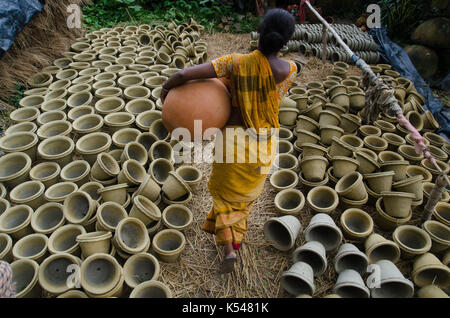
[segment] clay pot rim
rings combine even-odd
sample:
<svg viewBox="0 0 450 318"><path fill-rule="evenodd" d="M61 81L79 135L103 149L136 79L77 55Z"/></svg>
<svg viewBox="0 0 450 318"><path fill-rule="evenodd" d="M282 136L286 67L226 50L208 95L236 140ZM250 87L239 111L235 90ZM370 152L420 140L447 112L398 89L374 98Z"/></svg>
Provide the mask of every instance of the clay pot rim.
<svg viewBox="0 0 450 318"><path fill-rule="evenodd" d="M87 161L83 160L76 160L71 162L62 168L61 171L60 175L62 180L68 182L77 182L83 179L90 173L91 169L91 167ZM75 178L72 178L68 176L66 176L67 171L72 168L73 168L77 166L84 166L84 172L79 176Z"/></svg>
<svg viewBox="0 0 450 318"><path fill-rule="evenodd" d="M348 199L345 197L340 197L340 201L341 201L346 204L352 206L360 206L368 202L369 196L367 192L365 195L365 198L361 200L354 200Z"/></svg>
<svg viewBox="0 0 450 318"><path fill-rule="evenodd" d="M30 223L32 228L36 233L49 234L53 233L56 229L62 226L65 222L65 217L63 211L63 205L59 203L55 202L47 202L39 207L39 208L35 210L32 216L31 223ZM61 215L62 216L60 222L51 228L44 230L38 226L36 222L37 222L38 217L49 207L54 207L60 209Z"/></svg>
<svg viewBox="0 0 450 318"><path fill-rule="evenodd" d="M91 198L91 197L87 192L81 191L79 189L71 193L65 198L63 206L63 210L64 216L67 221L72 224L77 224L86 225L85 223L90 220L91 217L94 213L94 209L96 210L97 206L97 202ZM85 216L80 219L76 219L70 215L68 204L69 201L75 196L82 196L86 199L87 199L89 203L88 207L89 211ZM94 205L94 208L91 207L91 205Z"/></svg>
<svg viewBox="0 0 450 318"><path fill-rule="evenodd" d="M79 153L83 155L96 154L102 152L103 152L111 146L112 141L111 136L107 134L102 132L92 132L94 133L89 133L83 136L78 140L76 144L76 148L78 152ZM90 138L94 138L95 137L102 137L106 140L106 144L98 148L91 150L89 150L81 149L80 146L86 139Z"/></svg>
<svg viewBox="0 0 450 318"><path fill-rule="evenodd" d="M321 181L316 182L312 182L307 180L303 177L303 173L301 170L298 176L300 184L301 183L304 185L311 187L323 186L329 183L329 177L327 173L325 175L324 179Z"/></svg>
<svg viewBox="0 0 450 318"><path fill-rule="evenodd" d="M413 270L411 274L413 276L413 280L417 281L416 280L417 276L422 272L428 270L440 270L446 273L448 277L449 275L450 277L450 270L447 265L446 267L444 264L431 264L427 265L424 265ZM421 287L423 286L418 286Z"/></svg>
<svg viewBox="0 0 450 318"><path fill-rule="evenodd" d="M381 193L382 197L386 197L401 198L410 198L414 199L416 195L408 192L390 191L382 191Z"/></svg>
<svg viewBox="0 0 450 318"><path fill-rule="evenodd" d="M436 209L440 206L445 206L450 204L449 203L440 201L440 202L437 203L433 211L433 214L435 217L437 219L442 223L448 226L450 226L450 221L441 216L441 212Z"/></svg>
<svg viewBox="0 0 450 318"><path fill-rule="evenodd" d="M374 226L374 222L371 216L366 212L361 209L357 208L348 208L341 214L340 218L340 222L345 232L349 233L352 236L362 238L368 237L373 231ZM345 221L347 217L351 217L349 216L353 214L357 214L364 217L365 219L369 221L369 225L367 230L363 232L356 232L350 229Z"/></svg>
<svg viewBox="0 0 450 318"><path fill-rule="evenodd" d="M170 205L177 204L185 205L186 204L190 201L191 201L193 197L193 193L191 192L189 192L187 197L184 200L180 201L174 201L167 198L164 193L161 195L163 202ZM181 197L184 198L185 196Z"/></svg>
<svg viewBox="0 0 450 318"><path fill-rule="evenodd" d="M302 164L303 163L309 161L315 160L319 160L325 162L327 163L325 164L328 164L328 160L322 156L315 155L313 156L309 156L305 158L302 159L299 163L301 166Z"/></svg>
<svg viewBox="0 0 450 318"><path fill-rule="evenodd" d="M295 187L295 186L298 182L298 176L294 171L287 169L281 169L272 174L272 175L270 178L270 182L272 186L276 189L277 189L281 190L290 188ZM273 179L275 178L273 177L280 174L289 174L292 176L294 176L294 181L291 185L283 187L281 187L275 184Z"/></svg>
<svg viewBox="0 0 450 318"><path fill-rule="evenodd" d="M302 144L302 146L303 150L306 146L306 148L311 148L322 151L325 153L323 154L327 153L327 148L324 147L318 144L309 143L306 143Z"/></svg>
<svg viewBox="0 0 450 318"><path fill-rule="evenodd" d="M363 178L362 174L356 171L349 173L340 178L335 187L335 191L341 196L345 193L347 193L353 190L358 184L359 183L363 182ZM349 186L346 187L348 188L340 189L343 182L344 182L345 178L349 178L353 176L356 175L357 177L357 179Z"/></svg>
<svg viewBox="0 0 450 318"><path fill-rule="evenodd" d="M46 254L47 250L48 241L48 237L45 235L41 233L32 233L19 239L14 245L12 252L15 259L29 259L36 260L40 258ZM24 256L19 254L19 249L22 248L25 241L33 239L34 238L40 238L44 243L44 247L39 251L33 255L31 256Z"/></svg>
<svg viewBox="0 0 450 318"><path fill-rule="evenodd" d="M363 174L364 178L368 179L373 178L385 177L390 176L394 176L395 174L395 172L393 171L386 171L384 172L378 172L367 174Z"/></svg>
<svg viewBox="0 0 450 318"><path fill-rule="evenodd" d="M35 120L41 113L37 107L23 107L16 109L10 113L10 119L18 123L22 122L31 121ZM35 113L25 119L21 118L14 118L17 113L24 112L25 111L30 111Z"/></svg>
<svg viewBox="0 0 450 318"><path fill-rule="evenodd" d="M80 259L77 257L68 253L56 253L58 254L53 254L43 260L39 267L38 275L38 279L40 284L42 288L54 294L58 294L62 292L64 293L67 289L70 289L68 287L64 287L59 289L55 289L53 290L48 284L47 286L47 282L45 278L45 269L48 263L52 262L54 259L58 259L63 258L68 259L73 262L71 263L77 265L81 265ZM71 291L75 291L77 290L73 290Z"/></svg>
<svg viewBox="0 0 450 318"><path fill-rule="evenodd" d="M370 135L365 137L364 137L363 141L367 148L371 149L372 150L381 151L387 149L387 148L389 144L386 140L378 136L374 135ZM381 146L377 146L370 143L369 139L372 140L376 140L381 142L384 144Z"/></svg>
<svg viewBox="0 0 450 318"><path fill-rule="evenodd" d="M5 130L4 134L5 136L10 134L14 132L10 132L15 130L11 129L10 131L10 128L15 128L20 130L18 131L15 132L27 131L33 133L35 133L37 130L37 126L35 123L31 122L21 122L23 123L18 123L10 126L9 128ZM23 127L29 126L32 128L30 129L21 130L19 129ZM9 134L8 132L9 129Z"/></svg>
<svg viewBox="0 0 450 318"><path fill-rule="evenodd" d="M299 165L298 158L291 154L287 153L279 153L275 155L274 166L279 169L288 169L293 170L295 171L298 167ZM287 168L281 168L276 162L276 160L282 158L281 157L288 158L295 164L291 167Z"/></svg>
<svg viewBox="0 0 450 318"><path fill-rule="evenodd" d="M421 160L421 166L423 167L432 173L436 175L440 173L439 171L435 169L434 165L432 166L427 166L426 164L428 161L428 159L424 158L426 159ZM450 166L447 163L437 159L435 159L435 160L437 164L444 172L444 173L449 171L450 170ZM443 170L442 167L445 166L445 167Z"/></svg>
<svg viewBox="0 0 450 318"><path fill-rule="evenodd" d="M138 208L140 212L145 214L146 216L154 221L158 221L162 216L161 212L157 205L152 201L146 197L142 195L136 195L133 199L133 204ZM151 209L148 209L145 205L144 207L143 200L146 204L150 205Z"/></svg>
<svg viewBox="0 0 450 318"><path fill-rule="evenodd" d="M9 134L1 138L0 139L0 147L3 151L7 153L10 152L22 152L32 148L33 147L38 144L39 140L38 136L34 133L28 132L18 132L10 134ZM26 145L22 145L19 147L5 147L5 145L4 144L6 140L12 139L15 137L22 137L25 136L32 137L32 141L27 143Z"/></svg>
<svg viewBox="0 0 450 318"><path fill-rule="evenodd" d="M123 280L123 270L117 261L116 258L108 254L102 253L97 253L92 255L91 255L84 260L81 264L80 270L81 276L81 283L83 288L86 292L96 296L104 294L116 289L116 288L120 283L121 280ZM103 289L100 289L100 293L98 287L94 287L92 290L91 287L86 281L84 276L86 268L92 260L96 260L98 259L103 259L109 261L114 266L115 270L114 276L112 282L109 283L107 287L103 287ZM99 293L92 292L94 290Z"/></svg>
<svg viewBox="0 0 450 318"><path fill-rule="evenodd" d="M14 153L10 153L3 155L5 156L0 157L0 162L12 160L17 157L20 157L25 159L25 165L18 171L11 175L3 176L5 177L0 177L0 182L5 181L12 180L22 175L28 171L30 170L32 162L31 158L25 153L21 152L12 152Z"/></svg>
<svg viewBox="0 0 450 318"><path fill-rule="evenodd" d="M56 250L54 246L53 245L55 238L63 232L71 229L75 230L79 230L82 233L86 233L86 231L84 227L80 225L72 224L67 224L60 227L53 232L50 236L48 242L48 249L51 254L57 254L66 253L70 254L74 252L78 247L79 249L79 243L77 242L71 247L67 250L61 251Z"/></svg>
<svg viewBox="0 0 450 318"><path fill-rule="evenodd" d="M120 221L117 225L115 233L115 240L118 244L120 248L126 252L139 253L149 248L150 244L151 244L150 239L148 236L148 231L146 227L142 221L136 218L128 216ZM129 246L125 245L121 239L121 231L123 224L127 223L133 223L139 227L142 232L144 237L141 245L133 248Z"/></svg>
<svg viewBox="0 0 450 318"><path fill-rule="evenodd" d="M105 123L107 126L118 127L127 126L135 122L135 116L132 114L128 112L119 112L115 113L110 113L106 115L103 119ZM117 117L121 116L125 116L129 117L129 121L113 122L110 119L113 117Z"/></svg>
<svg viewBox="0 0 450 318"><path fill-rule="evenodd" d="M85 243L96 242L110 239L112 236L112 232L108 231L93 231L95 232L90 232L81 234L76 237L76 241L80 243Z"/></svg>
<svg viewBox="0 0 450 318"><path fill-rule="evenodd" d="M10 192L10 199L13 203L18 204L25 204L37 199L38 198L44 194L45 190L45 186L41 181L37 181L31 180L33 181L27 181L20 184L13 188ZM23 188L28 186L32 184L37 185L39 186L39 190L31 196L24 198L20 198L16 197L16 192Z"/></svg>
<svg viewBox="0 0 450 318"><path fill-rule="evenodd" d="M312 124L313 125L318 128L320 127L319 123L313 119L307 116L301 115L300 114L297 118L297 120L305 120ZM300 131L306 131L308 130L300 129L296 129L295 132Z"/></svg>
<svg viewBox="0 0 450 318"><path fill-rule="evenodd" d="M418 182L422 182L424 178L423 175L419 175L421 174L410 177L407 177L406 179L395 182L391 185L395 188L396 187L403 187Z"/></svg>
<svg viewBox="0 0 450 318"><path fill-rule="evenodd" d="M390 222L398 224L403 224L407 222L411 219L412 215L412 209L410 209L410 211L407 217L403 218L396 218L391 216L384 211L381 207L381 202L383 199L382 195L381 197L377 199L376 204L376 209L378 212L382 217Z"/></svg>
<svg viewBox="0 0 450 318"><path fill-rule="evenodd" d="M339 197L336 191L330 187L322 185L323 186L317 186L310 190L307 195L306 200L312 209L318 212L319 213L329 213L334 210L336 209L336 208L339 204ZM330 206L325 208L319 207L312 202L312 196L317 192L323 190L327 190L329 194L330 193L333 198L333 204Z"/></svg>
<svg viewBox="0 0 450 318"><path fill-rule="evenodd" d="M313 279L307 279L309 278L304 276L307 276L302 274L304 273L299 273L292 271L291 272L292 265L291 268L288 270L283 272L281 275L280 281L281 283L281 279L282 279L287 276L296 277L294 278L299 279L309 287L309 293L310 295L314 294L315 290L314 282ZM314 273L311 266L307 263L305 262L298 262L293 265L300 263L308 265L310 267L311 267L311 272Z"/></svg>
<svg viewBox="0 0 450 318"><path fill-rule="evenodd" d="M358 166L359 166L359 161L358 161L355 159L344 156L335 156L331 157L331 162L338 161L343 161L350 162Z"/></svg>
<svg viewBox="0 0 450 318"><path fill-rule="evenodd" d="M179 174L179 171L184 170L191 170L196 171L196 172L198 175L198 177L194 180L188 182L193 184L201 181L203 176L201 170L193 166L187 165L183 165L179 167L174 171L178 174ZM187 183L186 180L185 182Z"/></svg>
<svg viewBox="0 0 450 318"><path fill-rule="evenodd" d="M47 137L44 133L44 132L46 128L51 127L55 125L62 125L67 127L65 131L60 132L57 136L67 136L72 130L72 124L66 120L54 120L56 121L51 121L42 125L36 132L37 136L41 139L46 139L54 136Z"/></svg>
<svg viewBox="0 0 450 318"><path fill-rule="evenodd" d="M103 126L104 122L103 118L101 115L95 114L87 114L85 115L80 117L74 120L72 124L73 129L77 132L84 133L88 133L93 132L98 130ZM97 123L94 127L84 128L79 127L80 123L87 120L93 119L97 119Z"/></svg>
<svg viewBox="0 0 450 318"><path fill-rule="evenodd" d="M379 247L384 245L388 245L393 248L394 248L396 252L396 258L395 256L394 260L390 260L391 262L395 264L400 259L401 255L401 251L398 245L398 244L393 241L387 239L380 235L384 240L371 245L370 247L366 248L366 254L368 257L370 262L370 256L375 249ZM375 234L379 235L380 234L374 233L370 234L372 235Z"/></svg>
<svg viewBox="0 0 450 318"><path fill-rule="evenodd" d="M322 107L322 102L317 102L315 103L314 103L308 107L306 109L299 112L300 115L303 115L308 113L312 110L314 110L319 107ZM315 95L313 96L317 96L319 95Z"/></svg>
<svg viewBox="0 0 450 318"><path fill-rule="evenodd" d="M125 278L125 282L129 287L134 289L135 287L139 285L139 283L137 284L130 280L130 276L126 274L132 272L131 265L136 259L143 259L150 260L151 264L152 262L154 266L154 272L153 277L149 280L147 281L156 281L157 277L159 276L160 270L160 265L158 259L153 255L147 252L143 252L141 253L135 254L129 257L126 261L123 266L123 270Z"/></svg>
<svg viewBox="0 0 450 318"><path fill-rule="evenodd" d="M163 210L161 218L166 226L170 229L173 229L181 231L185 229L192 224L193 220L193 214L191 210L187 207L185 205L177 204L173 204L168 206ZM188 220L185 225L178 226L171 224L167 219L167 215L171 209L176 209L174 208L184 210L188 215Z"/></svg>
<svg viewBox="0 0 450 318"><path fill-rule="evenodd" d="M122 166L121 172L123 172L126 178L127 179L134 184L139 185L143 181L135 178L129 173L128 168L129 165L135 165L135 166L139 171L145 175L147 174L144 167L143 166L139 161L133 159L129 159L125 161Z"/></svg>
<svg viewBox="0 0 450 318"><path fill-rule="evenodd" d="M119 189L128 188L128 184L127 183L123 183L121 184L117 184L105 187L101 189L98 189L97 192L99 194L110 191L118 190Z"/></svg>
<svg viewBox="0 0 450 318"><path fill-rule="evenodd" d="M395 229L392 235L395 243L402 249L403 249L409 253L419 254L423 254L427 252L431 249L432 243L431 237L429 235L426 231L415 226L411 225L401 225ZM402 242L398 239L399 232L405 230L409 230L417 232L415 233L420 233L425 240L426 242L424 247L420 248L412 248L408 246L407 246Z"/></svg>
<svg viewBox="0 0 450 318"><path fill-rule="evenodd" d="M437 236L433 233L432 233L428 227L428 226L432 224L438 227L440 227L450 232L448 226L438 221L430 220L426 220L422 225L422 229L424 229L428 234L431 237L432 241L436 241L436 242L449 245L450 243L450 239L448 240L446 240L442 238Z"/></svg>
<svg viewBox="0 0 450 318"><path fill-rule="evenodd" d="M324 125L320 127L321 132L323 130L328 130L326 129L338 131L342 133L343 135L344 131L342 128L341 128L337 126L331 125Z"/></svg>
<svg viewBox="0 0 450 318"><path fill-rule="evenodd" d="M367 257L365 253L364 253L360 250L353 244L349 243L345 243L340 246L341 247L346 244L354 245L353 246L357 249L355 250L350 250L344 251L339 253L339 250L336 254L334 260L335 268L337 267L336 265L342 258L347 256L350 255L357 255L365 260L366 264L368 265L369 262Z"/></svg>
<svg viewBox="0 0 450 318"><path fill-rule="evenodd" d="M277 193L274 199L274 203L277 208L283 211L284 214L292 214L295 210L299 209L299 210L303 209L305 202L305 197L303 193L300 190L291 188L292 189L286 189L281 191ZM282 208L279 203L280 198L284 195L290 194L288 193L293 193L299 196L300 198L300 202L297 207L290 209ZM296 214L300 213L300 211L299 211L294 214Z"/></svg>
<svg viewBox="0 0 450 318"><path fill-rule="evenodd" d="M33 268L34 272L33 276L31 279L29 284L21 291L16 294L16 298L21 298L33 289L36 285L38 283L39 265L36 261L29 259L19 259L21 260L17 260L12 263L11 264L11 269L13 272L13 267L19 263L28 263Z"/></svg>
<svg viewBox="0 0 450 318"><path fill-rule="evenodd" d="M356 151L356 148L355 148L349 144L348 144L344 141L340 140L337 136L333 136L332 139L335 143L349 151L353 152L352 153ZM331 146L330 147L331 149Z"/></svg>
<svg viewBox="0 0 450 318"><path fill-rule="evenodd" d="M72 139L66 136L53 136L42 141L38 146L38 153L41 158L48 160L56 160L64 157L72 153L75 148L75 144ZM47 154L42 152L44 145L45 145L49 143L58 142L58 141L62 141L69 144L69 148L64 151L64 152L57 154Z"/></svg>
<svg viewBox="0 0 450 318"><path fill-rule="evenodd" d="M380 168L388 166L405 165L409 165L409 161L403 160L395 160L391 161L385 161L378 166L382 167Z"/></svg>
<svg viewBox="0 0 450 318"><path fill-rule="evenodd" d="M111 207L112 207L116 209L122 213L123 219L129 216L123 206L116 202L110 201L106 201L108 202L104 202L98 207L97 212L97 220L101 223L102 227L106 228L106 231L115 232L115 228L111 227L110 225L106 223L103 217L102 213L106 206Z"/></svg>
<svg viewBox="0 0 450 318"><path fill-rule="evenodd" d="M163 290L167 298L172 298L172 293L168 287L163 283L156 280L151 280L142 283L136 286L133 290L130 295L130 298L137 298L136 295L137 294L139 293L140 289L143 289L149 286L155 286L159 288L161 290Z"/></svg>
<svg viewBox="0 0 450 318"><path fill-rule="evenodd" d="M181 231L173 229L166 229L159 231L153 238L153 249L159 254L165 255L169 255L176 254L183 250L186 244L186 240L185 236ZM181 242L179 247L177 249L169 251L162 250L158 245L157 243L159 238L165 234L167 233L172 233L176 235L181 238Z"/></svg>
<svg viewBox="0 0 450 318"><path fill-rule="evenodd" d="M69 185L70 186L75 190L71 192L74 192L78 190L78 186L76 183L67 181L63 181L65 182L59 182L53 185L46 189L45 194L45 196L47 200L52 199L59 199L62 197L49 197L50 192L56 188L63 186Z"/></svg>
<svg viewBox="0 0 450 318"><path fill-rule="evenodd" d="M293 253L293 259L295 264L295 258L298 254L299 253L303 251L310 252L320 257L320 258L322 262L321 267L315 274L315 276L319 276L323 274L325 271L327 267L327 263L326 252L325 248L322 243L321 243L317 241L310 241L296 248ZM311 246L311 243L321 244L319 245L322 246L323 250L323 254L321 254L318 250ZM313 271L314 273L314 267L313 269L312 267Z"/></svg>

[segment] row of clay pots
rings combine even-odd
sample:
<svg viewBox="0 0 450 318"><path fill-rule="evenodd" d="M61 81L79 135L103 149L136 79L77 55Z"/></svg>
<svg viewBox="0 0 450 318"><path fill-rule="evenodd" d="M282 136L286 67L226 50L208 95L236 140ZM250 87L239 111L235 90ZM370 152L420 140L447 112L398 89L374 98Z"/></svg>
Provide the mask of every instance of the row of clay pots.
<svg viewBox="0 0 450 318"><path fill-rule="evenodd" d="M181 66L174 68L163 64L167 56L174 61L182 56L181 62L197 63L196 54L205 53L206 45L198 39L201 28L196 24L177 26L171 22L169 29L147 26L104 29L87 34L71 47L72 51L41 72L32 77L29 82L32 89L27 91L19 109L10 115L14 123L0 140L1 147L7 154L0 159L1 170L0 259L12 263L14 280L20 284L19 297L40 297L42 289L59 297L116 297L131 292L130 297L171 297L171 290L158 281L159 261L174 262L179 259L186 244L185 232L192 223L193 214L185 205L192 197L192 192L202 179L202 173L194 167L183 165L174 170L178 152L172 148L179 142L172 141L161 120L160 85ZM81 267L81 290L73 290L66 283L66 268L70 263ZM176 41L180 41L167 53L165 46ZM166 205L164 209L157 207L162 200ZM189 154L192 148L184 148Z"/></svg>

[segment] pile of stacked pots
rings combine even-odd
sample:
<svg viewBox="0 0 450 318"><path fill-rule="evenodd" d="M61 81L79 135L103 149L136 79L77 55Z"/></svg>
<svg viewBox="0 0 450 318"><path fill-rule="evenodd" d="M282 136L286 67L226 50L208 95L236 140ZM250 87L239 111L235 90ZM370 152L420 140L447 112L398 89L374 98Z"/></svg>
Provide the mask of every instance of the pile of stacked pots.
<svg viewBox="0 0 450 318"><path fill-rule="evenodd" d="M171 297L172 293L164 284L158 281L160 270L159 262L177 262L187 242L183 232L192 224L192 213L186 205L192 198L192 191L202 178L202 173L191 165L182 165L180 154L189 155L191 150L187 144L172 140L161 119L161 84L181 68L206 61L206 43L199 40L203 28L192 20L188 23L177 25L170 23L168 27L143 25L103 29L89 33L72 45L69 52L29 80L31 89L26 91L19 108L11 113L10 117L13 124L0 139L0 148L4 153L0 160L0 259L11 263L18 297L41 297L43 290L48 295L64 297Z"/></svg>
<svg viewBox="0 0 450 318"><path fill-rule="evenodd" d="M305 56L314 56L322 59L323 49L323 24L296 24L293 36L282 52L300 52ZM372 36L364 32L359 28L354 25L334 24L332 26L345 43L359 56L368 63L373 64L378 63L380 59L380 55L377 50L377 45ZM327 36L326 59L333 61L331 62L342 61L347 63L351 62L351 58L341 47L337 42L335 37L328 31ZM250 45L251 49L256 49L259 36L258 32L252 32Z"/></svg>
<svg viewBox="0 0 450 318"><path fill-rule="evenodd" d="M281 126L278 143L278 152L275 162L276 171L270 176L270 183L277 193L274 200L275 208L281 216L269 219L264 226L264 234L267 241L280 251L290 251L295 248L302 226L297 216L308 211L314 215L303 232L306 243L293 250L293 266L282 274L280 284L290 295L310 298L315 292L314 278L323 274L327 268L327 252L333 260L334 269L338 276L330 297L446 297L450 281L450 221L450 197L446 189L432 214L432 219L421 224L420 219L412 220L413 210L420 216L439 173L426 159L415 153L413 140L406 129L394 118L382 113L373 124L364 124L365 93L359 76L348 76L348 64L336 61L332 73L325 80L306 83L306 87L294 86L282 101L279 116ZM371 65L374 71L393 83L396 98L411 122L423 135L430 150L442 170L448 175L449 167L450 143L434 131L439 127L431 113L423 108L425 101L411 82L390 69L390 65ZM401 272L397 264L412 264L412 272ZM377 266L377 283L371 282L373 266Z"/></svg>

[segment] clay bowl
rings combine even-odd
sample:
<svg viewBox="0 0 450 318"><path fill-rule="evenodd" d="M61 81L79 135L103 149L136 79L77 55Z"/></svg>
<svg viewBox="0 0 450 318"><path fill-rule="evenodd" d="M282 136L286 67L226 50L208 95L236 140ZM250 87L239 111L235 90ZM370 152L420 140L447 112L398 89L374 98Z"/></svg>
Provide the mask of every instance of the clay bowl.
<svg viewBox="0 0 450 318"><path fill-rule="evenodd" d="M44 161L52 161L57 163L61 168L65 166L72 161L72 155L75 145L71 138L64 136L55 136L44 140L39 144L38 149L38 153L40 158L44 159Z"/></svg>
<svg viewBox="0 0 450 318"><path fill-rule="evenodd" d="M72 182L78 185L79 187L88 182L89 178L89 174L91 169L89 163L83 160L77 160L72 162L67 165L61 170L60 177L63 182Z"/></svg>
<svg viewBox="0 0 450 318"><path fill-rule="evenodd" d="M63 203L66 197L72 193L78 190L78 185L72 182L60 182L48 188L45 192L45 199L49 202Z"/></svg>
<svg viewBox="0 0 450 318"><path fill-rule="evenodd" d="M331 213L335 210L339 203L339 199L338 195L335 190L329 187L325 186L319 186L312 189L308 194L306 200L310 208L317 213L327 213L327 214Z"/></svg>
<svg viewBox="0 0 450 318"><path fill-rule="evenodd" d="M347 209L341 214L340 221L345 236L350 239L360 241L365 240L373 231L374 222L369 214L360 209Z"/></svg>
<svg viewBox="0 0 450 318"><path fill-rule="evenodd" d="M121 98L123 94L122 91L122 89L117 87L102 87L104 88L100 88L95 91L95 97L99 99L100 100L108 98Z"/></svg>
<svg viewBox="0 0 450 318"><path fill-rule="evenodd" d="M432 245L432 241L430 237L426 231L415 226L409 225L402 225L395 230L393 234L393 239L395 243L397 243L401 250L401 254L403 259L410 259L416 256L424 254L430 250Z"/></svg>
<svg viewBox="0 0 450 318"><path fill-rule="evenodd" d="M15 153L7 154L0 158L0 180L7 188L12 189L18 185L28 180L28 173L30 170L32 161L30 157L24 153L20 152Z"/></svg>
<svg viewBox="0 0 450 318"><path fill-rule="evenodd" d="M16 186L10 193L10 202L16 205L23 204L30 206L34 211L41 205L45 203L45 199L44 195L45 187L43 183L39 181L28 181Z"/></svg>
<svg viewBox="0 0 450 318"><path fill-rule="evenodd" d="M49 202L41 206L36 210L32 216L31 222L31 226L34 232L48 235L54 232L58 228L64 225L65 221L63 210L63 205L58 203L53 202Z"/></svg>
<svg viewBox="0 0 450 318"><path fill-rule="evenodd" d="M0 139L0 150L7 154L17 152L22 152L26 154L31 158L33 162L36 160L36 151L39 139L37 135L33 133L27 132L16 133L10 134L1 138Z"/></svg>
<svg viewBox="0 0 450 318"><path fill-rule="evenodd" d="M130 159L133 159L139 162L140 164L144 166L147 162L148 158L148 155L146 149L140 144L136 142L129 142L125 147L122 153L121 157L121 161L124 162Z"/></svg>
<svg viewBox="0 0 450 318"><path fill-rule="evenodd" d="M3 233L10 234L13 238L18 240L32 233L32 230L30 224L33 211L32 208L26 205L17 205L10 208L1 215L0 216L0 231Z"/></svg>
<svg viewBox="0 0 450 318"><path fill-rule="evenodd" d="M163 158L173 162L173 157L174 155L172 147L168 142L160 140L159 140L152 144L148 153L148 158L149 156L150 161L153 161L160 158Z"/></svg>
<svg viewBox="0 0 450 318"><path fill-rule="evenodd" d="M449 286L450 282L450 269L446 266L433 254L429 253L426 253L416 258L413 265L412 277L414 282L417 286L422 287L429 285L435 285L442 288Z"/></svg>

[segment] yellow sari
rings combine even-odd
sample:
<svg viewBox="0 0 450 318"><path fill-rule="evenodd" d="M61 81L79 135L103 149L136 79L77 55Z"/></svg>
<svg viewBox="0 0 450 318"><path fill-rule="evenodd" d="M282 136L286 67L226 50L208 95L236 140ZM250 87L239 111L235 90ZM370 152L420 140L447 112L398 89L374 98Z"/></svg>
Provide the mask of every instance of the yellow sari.
<svg viewBox="0 0 450 318"><path fill-rule="evenodd" d="M263 191L265 180L272 165L276 150L276 134L272 129L280 128L278 118L280 100L295 77L296 67L291 62L291 71L288 77L282 84L276 85L268 60L259 50L249 54L233 54L222 58L231 60L232 64L221 63L217 60L212 61L218 76L225 75L229 80L229 87L232 97L232 106L239 109L245 128L251 128L244 131L244 127L234 126L223 127L222 135L217 137L215 148L215 160L208 186L213 199L213 205L202 230L216 235L216 243L220 245L231 243L235 249L239 249L248 227L248 218L250 208ZM233 70L224 70L224 66ZM280 95L280 86L282 90Z"/></svg>

